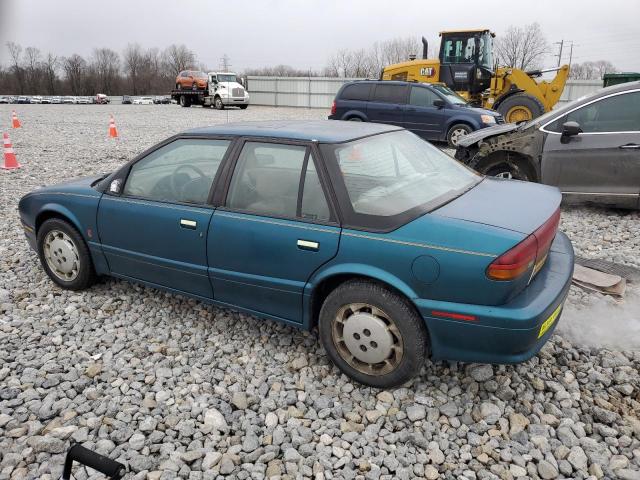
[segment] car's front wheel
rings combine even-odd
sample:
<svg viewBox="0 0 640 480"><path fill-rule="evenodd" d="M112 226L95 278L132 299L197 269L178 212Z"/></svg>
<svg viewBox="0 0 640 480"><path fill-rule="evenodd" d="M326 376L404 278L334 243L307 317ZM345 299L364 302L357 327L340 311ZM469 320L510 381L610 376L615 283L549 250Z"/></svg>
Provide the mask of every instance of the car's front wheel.
<svg viewBox="0 0 640 480"><path fill-rule="evenodd" d="M214 100L214 107L218 110L223 110L225 107L223 102L219 96L216 96Z"/></svg>
<svg viewBox="0 0 640 480"><path fill-rule="evenodd" d="M471 132L472 132L472 128L466 124L456 124L451 127L447 133L447 141L449 146L455 148L457 145L459 140L464 136Z"/></svg>
<svg viewBox="0 0 640 480"><path fill-rule="evenodd" d="M38 231L37 238L38 253L45 272L56 284L65 289L76 290L86 289L94 283L96 276L88 249L83 239L77 230L65 220L54 218L45 221Z"/></svg>
<svg viewBox="0 0 640 480"><path fill-rule="evenodd" d="M344 373L358 382L374 387L389 388L403 384L419 373L428 350L428 335L423 321L412 306L406 299L377 283L364 280L354 280L342 284L328 295L321 308L319 320L320 337L324 347L333 363Z"/></svg>

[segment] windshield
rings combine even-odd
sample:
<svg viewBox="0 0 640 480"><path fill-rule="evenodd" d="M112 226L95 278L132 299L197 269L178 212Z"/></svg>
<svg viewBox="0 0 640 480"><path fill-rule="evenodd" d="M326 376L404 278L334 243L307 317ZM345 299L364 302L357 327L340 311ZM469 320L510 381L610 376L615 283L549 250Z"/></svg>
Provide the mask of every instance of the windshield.
<svg viewBox="0 0 640 480"><path fill-rule="evenodd" d="M491 34L488 32L484 32L479 38L479 65L483 66L489 69L493 68L492 46L493 40Z"/></svg>
<svg viewBox="0 0 640 480"><path fill-rule="evenodd" d="M207 78L207 77L206 73L201 71L196 71L198 72L193 72L193 77L198 78Z"/></svg>
<svg viewBox="0 0 640 480"><path fill-rule="evenodd" d="M445 96L448 101L453 104L460 105L465 105L468 103L465 99L449 88L443 85L432 85L432 88L440 93Z"/></svg>
<svg viewBox="0 0 640 480"><path fill-rule="evenodd" d="M235 74L228 74L224 75L218 74L217 77L219 82L237 82Z"/></svg>
<svg viewBox="0 0 640 480"><path fill-rule="evenodd" d="M480 177L475 173L414 134L407 131L398 131L370 137L344 144L327 146L336 160L349 201L355 213L363 215L389 217L401 214L422 206L426 211L434 208L462 193L479 181Z"/></svg>

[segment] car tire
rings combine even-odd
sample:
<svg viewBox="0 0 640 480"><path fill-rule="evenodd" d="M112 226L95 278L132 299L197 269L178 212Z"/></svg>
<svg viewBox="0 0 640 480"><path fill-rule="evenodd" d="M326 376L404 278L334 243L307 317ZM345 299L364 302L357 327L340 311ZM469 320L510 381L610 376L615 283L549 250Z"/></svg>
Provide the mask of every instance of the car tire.
<svg viewBox="0 0 640 480"><path fill-rule="evenodd" d="M390 388L403 384L419 373L428 352L428 334L423 321L409 302L403 297L375 282L364 280L354 280L343 283L329 294L322 305L319 316L319 333L321 341L331 361L347 376L363 384L378 388Z"/></svg>
<svg viewBox="0 0 640 480"><path fill-rule="evenodd" d="M67 221L57 218L52 218L44 222L40 227L37 233L37 249L42 266L52 281L62 288L70 290L82 290L91 286L96 281L96 275L88 247L79 232Z"/></svg>
<svg viewBox="0 0 640 480"><path fill-rule="evenodd" d="M361 122L363 122L363 119L361 117L355 116L353 116L349 118L348 121Z"/></svg>
<svg viewBox="0 0 640 480"><path fill-rule="evenodd" d="M185 95L181 95L180 98L179 103L181 107L187 108L191 106L191 101L189 97Z"/></svg>
<svg viewBox="0 0 640 480"><path fill-rule="evenodd" d="M466 124L459 123L451 126L447 132L447 136L446 137L449 147L453 148L457 148L457 143L461 137L465 136L473 131L472 127Z"/></svg>
<svg viewBox="0 0 640 480"><path fill-rule="evenodd" d="M506 123L514 123L520 121L527 121L536 118L545 113L544 105L535 97L525 93L518 93L510 96L505 99L498 105L497 110L503 117Z"/></svg>
<svg viewBox="0 0 640 480"><path fill-rule="evenodd" d="M214 99L214 107L218 110L224 110L225 107L223 101L222 103L221 97L217 96Z"/></svg>
<svg viewBox="0 0 640 480"><path fill-rule="evenodd" d="M248 108L248 105L240 105L239 107L244 110Z"/></svg>

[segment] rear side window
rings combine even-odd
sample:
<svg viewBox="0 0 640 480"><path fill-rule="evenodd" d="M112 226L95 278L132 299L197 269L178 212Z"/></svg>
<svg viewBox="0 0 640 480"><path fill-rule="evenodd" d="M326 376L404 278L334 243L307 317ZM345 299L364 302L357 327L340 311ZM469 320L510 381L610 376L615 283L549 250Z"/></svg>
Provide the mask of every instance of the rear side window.
<svg viewBox="0 0 640 480"><path fill-rule="evenodd" d="M368 101L370 93L371 88L371 84L358 83L346 86L343 91L341 95L341 99L345 100L349 100Z"/></svg>
<svg viewBox="0 0 640 480"><path fill-rule="evenodd" d="M434 93L427 88L417 87L412 87L409 102L411 105L423 107L433 107L433 101L440 98Z"/></svg>
<svg viewBox="0 0 640 480"><path fill-rule="evenodd" d="M406 85L382 84L376 84L372 100L373 101L388 103L404 104L406 99Z"/></svg>

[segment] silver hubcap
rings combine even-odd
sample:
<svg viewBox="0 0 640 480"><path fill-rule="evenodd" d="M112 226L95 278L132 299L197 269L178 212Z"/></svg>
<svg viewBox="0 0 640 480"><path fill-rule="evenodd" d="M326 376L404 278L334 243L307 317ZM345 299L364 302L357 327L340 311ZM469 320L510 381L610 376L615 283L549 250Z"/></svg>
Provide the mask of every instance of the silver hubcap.
<svg viewBox="0 0 640 480"><path fill-rule="evenodd" d="M467 131L463 129L454 129L452 133L450 138L451 142L453 145L457 145L459 139L467 134Z"/></svg>
<svg viewBox="0 0 640 480"><path fill-rule="evenodd" d="M511 172L509 171L504 171L496 174L495 177L500 178L509 179L513 179L513 176Z"/></svg>
<svg viewBox="0 0 640 480"><path fill-rule="evenodd" d="M52 230L47 234L43 244L44 248L44 256L48 265L50 270L59 278L65 281L73 281L79 273L80 263L79 255L76 246L69 236L63 232L56 230Z"/></svg>
<svg viewBox="0 0 640 480"><path fill-rule="evenodd" d="M355 303L346 305L339 310L333 323L332 334L333 340L339 354L350 366L363 373L371 375L384 375L394 370L401 361L403 353L403 343L401 335L395 324L385 312L378 308L368 304Z"/></svg>

